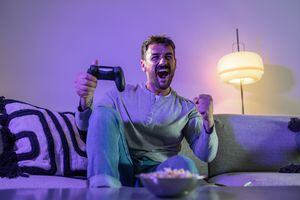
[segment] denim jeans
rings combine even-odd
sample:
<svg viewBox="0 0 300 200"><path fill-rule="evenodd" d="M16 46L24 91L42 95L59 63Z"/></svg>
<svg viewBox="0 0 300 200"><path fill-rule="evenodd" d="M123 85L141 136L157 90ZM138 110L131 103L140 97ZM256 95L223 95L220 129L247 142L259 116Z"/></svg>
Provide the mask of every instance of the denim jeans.
<svg viewBox="0 0 300 200"><path fill-rule="evenodd" d="M98 106L100 107L95 107L89 121L87 140L88 170L87 168L89 183L89 187L120 187L121 185L128 186L132 186L137 185L136 182L135 174L155 171L157 170L161 170L165 167L175 168L179 169L180 168L199 174L199 173L195 164L190 158L183 156L174 156L161 163L145 158L133 160L130 155L124 133L124 124L119 114L115 109L106 107Z"/></svg>

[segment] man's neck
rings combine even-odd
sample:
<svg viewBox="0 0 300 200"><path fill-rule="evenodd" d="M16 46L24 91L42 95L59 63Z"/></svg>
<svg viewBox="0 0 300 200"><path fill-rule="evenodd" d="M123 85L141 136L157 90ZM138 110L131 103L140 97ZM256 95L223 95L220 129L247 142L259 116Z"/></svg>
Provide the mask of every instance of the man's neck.
<svg viewBox="0 0 300 200"><path fill-rule="evenodd" d="M171 89L169 86L167 89L161 90L163 89L158 89L152 86L151 84L147 83L146 84L146 89L148 89L148 90L156 95L163 96L165 96L169 94L171 90Z"/></svg>

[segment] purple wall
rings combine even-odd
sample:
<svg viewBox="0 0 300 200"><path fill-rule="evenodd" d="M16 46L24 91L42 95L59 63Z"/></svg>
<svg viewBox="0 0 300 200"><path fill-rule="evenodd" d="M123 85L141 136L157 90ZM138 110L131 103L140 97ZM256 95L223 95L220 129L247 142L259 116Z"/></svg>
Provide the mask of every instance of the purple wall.
<svg viewBox="0 0 300 200"><path fill-rule="evenodd" d="M221 82L216 74L217 63L221 56L231 52L231 46L235 39L235 28L239 28L240 40L246 44L246 50L258 52L263 58L265 65L265 74L260 82L245 87L245 114L300 114L300 77L299 59L300 55L300 1L296 0L275 1L271 0L247 0L243 1L235 0L212 1L198 0L154 0L150 1L132 0L73 1L69 0L61 1L34 1L0 0L0 95L25 101L44 107L52 108L58 110L74 110L78 101L73 85L74 78L79 71L85 71L94 58L99 58L101 63L105 65L118 65L124 68L127 83L135 83L145 81L145 76L139 65L141 43L148 35L165 33L173 38L177 45L177 58L178 62L177 71L172 87L180 94L192 99L196 95L202 93L209 93L214 96L215 108L215 113L241 113L241 108L239 88ZM96 99L100 97L109 87L114 87L114 83L101 81L97 90Z"/></svg>

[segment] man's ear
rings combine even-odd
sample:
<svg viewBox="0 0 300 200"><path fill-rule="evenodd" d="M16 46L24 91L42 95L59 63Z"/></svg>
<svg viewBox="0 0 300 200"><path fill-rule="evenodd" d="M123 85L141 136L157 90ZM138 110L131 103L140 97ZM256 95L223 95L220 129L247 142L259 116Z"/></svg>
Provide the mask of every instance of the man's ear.
<svg viewBox="0 0 300 200"><path fill-rule="evenodd" d="M177 67L177 59L175 57L175 70Z"/></svg>
<svg viewBox="0 0 300 200"><path fill-rule="evenodd" d="M145 62L142 58L140 61L141 68L143 72L146 72L145 63Z"/></svg>

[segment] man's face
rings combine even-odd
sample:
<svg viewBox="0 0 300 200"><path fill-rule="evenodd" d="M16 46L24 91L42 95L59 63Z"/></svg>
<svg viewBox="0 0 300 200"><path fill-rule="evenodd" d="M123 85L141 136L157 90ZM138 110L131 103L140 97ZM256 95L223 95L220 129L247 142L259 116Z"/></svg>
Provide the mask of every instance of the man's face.
<svg viewBox="0 0 300 200"><path fill-rule="evenodd" d="M174 53L174 52L171 46L166 46L163 44L157 44L156 43L149 45L149 46L145 54L145 58L141 60L141 64L142 70L146 73L147 79L147 86L149 86L156 91L158 91L165 90L169 88L173 78L176 68L176 59Z"/></svg>

